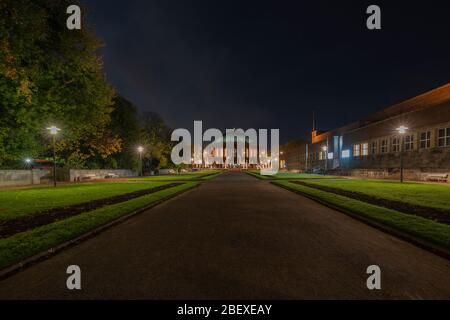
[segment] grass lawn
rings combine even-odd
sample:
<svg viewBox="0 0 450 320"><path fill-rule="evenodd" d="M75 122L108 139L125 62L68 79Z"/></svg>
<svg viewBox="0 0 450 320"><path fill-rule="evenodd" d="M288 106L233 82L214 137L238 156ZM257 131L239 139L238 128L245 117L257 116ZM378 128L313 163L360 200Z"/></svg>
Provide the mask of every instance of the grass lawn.
<svg viewBox="0 0 450 320"><path fill-rule="evenodd" d="M105 224L129 213L158 201L172 196L178 193L196 186L199 182L187 182L187 183L157 192L124 202L112 205L88 212L46 225L6 238L0 240L0 269L38 253L49 249L57 245L75 238L95 228Z"/></svg>
<svg viewBox="0 0 450 320"><path fill-rule="evenodd" d="M198 171L186 173L179 174L159 175L131 178L127 180L131 181L178 181L201 180L209 180L223 173L223 170L201 170L203 171Z"/></svg>
<svg viewBox="0 0 450 320"><path fill-rule="evenodd" d="M342 196L300 185L286 181L274 181L273 183L303 194L314 199L350 213L355 214L410 235L427 241L445 249L450 250L450 225L438 223L431 220L416 216L402 213L382 207L377 206Z"/></svg>
<svg viewBox="0 0 450 320"><path fill-rule="evenodd" d="M167 184L163 182L148 182L144 183L140 182L96 182L92 183L69 184L56 187L45 187L18 189L4 189L0 190L0 221L18 218L32 214L40 211L57 207L67 206L92 200L102 199L122 194L155 187Z"/></svg>
<svg viewBox="0 0 450 320"><path fill-rule="evenodd" d="M450 185L417 183L409 182L402 183L394 181L374 180L338 179L340 180L315 180L307 181L307 183L335 188L355 192L366 194L374 197L403 202L414 205L418 205L431 208L442 209L450 211Z"/></svg>
<svg viewBox="0 0 450 320"><path fill-rule="evenodd" d="M250 170L252 171L247 171L247 173L258 178L266 180L290 179L323 179L338 178L334 176L321 175L317 174L298 173L280 172L274 175L268 176L264 175L260 175L260 174L259 170Z"/></svg>

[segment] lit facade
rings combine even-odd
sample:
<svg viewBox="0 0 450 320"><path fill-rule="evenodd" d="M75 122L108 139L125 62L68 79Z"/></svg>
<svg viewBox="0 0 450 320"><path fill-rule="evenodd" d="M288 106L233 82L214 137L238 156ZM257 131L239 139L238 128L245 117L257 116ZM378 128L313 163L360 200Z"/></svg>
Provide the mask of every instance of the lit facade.
<svg viewBox="0 0 450 320"><path fill-rule="evenodd" d="M426 174L436 172L450 173L450 83L375 113L366 118L336 129L320 133L313 129L310 143L300 146L297 151L305 161L295 169L303 171L332 171L338 173L379 178L393 178L399 174L400 153L403 149L404 163L408 179L422 180ZM402 134L396 129L403 125L409 129ZM286 160L288 168L290 162Z"/></svg>

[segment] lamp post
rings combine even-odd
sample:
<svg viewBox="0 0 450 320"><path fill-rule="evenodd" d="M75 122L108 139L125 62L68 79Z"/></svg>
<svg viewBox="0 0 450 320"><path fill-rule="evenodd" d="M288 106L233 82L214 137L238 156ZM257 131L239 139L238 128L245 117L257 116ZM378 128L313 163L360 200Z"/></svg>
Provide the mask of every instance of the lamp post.
<svg viewBox="0 0 450 320"><path fill-rule="evenodd" d="M402 125L396 129L401 136L400 143L400 182L403 183L403 152L404 146L403 148L404 143L404 139L403 136L406 132L408 129L408 127Z"/></svg>
<svg viewBox="0 0 450 320"><path fill-rule="evenodd" d="M60 129L55 126L53 126L46 128L52 136L53 154L53 177L54 187L56 187L56 146L55 148L56 142L56 134L62 129Z"/></svg>
<svg viewBox="0 0 450 320"><path fill-rule="evenodd" d="M25 165L26 167L30 169L30 174L31 184L33 184L33 172L31 164L32 163L32 159L30 158L26 158L24 159Z"/></svg>
<svg viewBox="0 0 450 320"><path fill-rule="evenodd" d="M322 148L322 149L324 153L325 169L325 173L327 170L327 163L328 157L327 152L328 148L325 144Z"/></svg>
<svg viewBox="0 0 450 320"><path fill-rule="evenodd" d="M140 175L141 176L143 176L143 172L142 157L142 153L144 150L145 149L141 146L140 145L137 149L137 150L139 154L139 165L140 171L139 169Z"/></svg>
<svg viewBox="0 0 450 320"><path fill-rule="evenodd" d="M280 169L284 169L285 168L280 165L282 165L282 161L284 161L284 167L286 164L286 162L284 157L283 156L284 152L282 151L280 151L280 156L279 167Z"/></svg>

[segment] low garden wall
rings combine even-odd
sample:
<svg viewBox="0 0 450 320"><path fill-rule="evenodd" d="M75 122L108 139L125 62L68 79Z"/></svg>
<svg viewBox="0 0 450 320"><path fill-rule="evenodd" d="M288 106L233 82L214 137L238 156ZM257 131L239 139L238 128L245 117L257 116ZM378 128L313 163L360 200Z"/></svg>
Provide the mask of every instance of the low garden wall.
<svg viewBox="0 0 450 320"><path fill-rule="evenodd" d="M383 169L350 169L346 175L363 178L376 179L385 179L400 180L400 170L398 169L393 170ZM444 179L444 178L439 182L450 182L450 171L445 169L441 170L430 170L408 169L404 169L403 173L405 180L414 181L431 181L430 177L435 176L443 176L447 175L448 177Z"/></svg>
<svg viewBox="0 0 450 320"><path fill-rule="evenodd" d="M51 183L53 180L53 170L45 168L46 169L14 170L0 170L0 187L20 186L35 185ZM72 169L68 170L63 168L57 168L57 182L81 181L111 178L132 177L137 176L137 173L131 170L122 169L112 170L86 170Z"/></svg>
<svg viewBox="0 0 450 320"><path fill-rule="evenodd" d="M39 169L35 169L31 170L0 170L0 187L17 186L22 186L36 184L36 185L40 184L44 177L49 175L49 170Z"/></svg>
<svg viewBox="0 0 450 320"><path fill-rule="evenodd" d="M137 172L131 170L125 169L110 169L112 170L104 169L91 169L93 170L85 169L70 169L69 177L70 181L77 181L92 180L109 178L122 177L133 177L137 176Z"/></svg>

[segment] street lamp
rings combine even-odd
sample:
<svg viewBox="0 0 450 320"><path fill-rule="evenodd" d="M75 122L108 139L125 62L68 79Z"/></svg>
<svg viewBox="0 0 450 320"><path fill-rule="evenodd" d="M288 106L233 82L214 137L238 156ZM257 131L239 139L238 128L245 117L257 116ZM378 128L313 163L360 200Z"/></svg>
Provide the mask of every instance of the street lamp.
<svg viewBox="0 0 450 320"><path fill-rule="evenodd" d="M327 165L328 159L327 161L328 156L327 158L327 152L328 148L325 144L323 147L322 145L322 150L324 154L325 168L325 173L327 170Z"/></svg>
<svg viewBox="0 0 450 320"><path fill-rule="evenodd" d="M30 171L31 175L30 173L31 184L33 184L33 170L31 165L32 161L32 159L30 158L25 158L24 160L26 167L30 169Z"/></svg>
<svg viewBox="0 0 450 320"><path fill-rule="evenodd" d="M142 157L142 153L144 150L145 149L141 146L139 146L138 145L137 150L139 154L139 162L140 172L140 176L143 176L143 172Z"/></svg>
<svg viewBox="0 0 450 320"><path fill-rule="evenodd" d="M403 148L404 142L403 134L405 134L408 129L408 127L401 125L400 127L396 128L396 129L401 136L402 136L400 140L400 182L403 183L403 152L404 146Z"/></svg>
<svg viewBox="0 0 450 320"><path fill-rule="evenodd" d="M56 134L62 129L60 129L55 126L53 126L46 128L52 136L53 152L53 177L54 187L56 187L56 146L55 148L56 140Z"/></svg>

